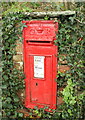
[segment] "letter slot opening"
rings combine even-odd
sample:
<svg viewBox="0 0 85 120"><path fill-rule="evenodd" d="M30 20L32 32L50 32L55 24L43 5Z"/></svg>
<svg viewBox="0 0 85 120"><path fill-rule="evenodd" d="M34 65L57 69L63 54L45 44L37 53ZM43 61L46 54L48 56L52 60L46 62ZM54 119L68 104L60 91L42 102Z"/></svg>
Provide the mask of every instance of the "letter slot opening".
<svg viewBox="0 0 85 120"><path fill-rule="evenodd" d="M26 40L27 44L28 42L35 43L51 43L51 41L33 41L29 40L31 41Z"/></svg>

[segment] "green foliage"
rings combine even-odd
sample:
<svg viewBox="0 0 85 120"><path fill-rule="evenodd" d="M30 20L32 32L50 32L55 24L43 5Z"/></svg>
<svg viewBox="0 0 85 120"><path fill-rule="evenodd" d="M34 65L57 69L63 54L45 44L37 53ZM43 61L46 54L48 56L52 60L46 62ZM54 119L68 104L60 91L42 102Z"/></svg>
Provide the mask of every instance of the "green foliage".
<svg viewBox="0 0 85 120"><path fill-rule="evenodd" d="M46 16L45 15L44 20L48 20L49 18L50 17Z"/></svg>
<svg viewBox="0 0 85 120"><path fill-rule="evenodd" d="M58 87L63 85L64 82L67 82L67 86L63 89L62 95L64 100L64 104L59 107L59 109L55 110L51 113L44 111L45 107L44 109L39 109L35 108L34 113L42 118L55 119L67 119L72 120L83 119L84 117L84 109L85 101L84 99L85 95L84 91L85 87L84 78L84 64L85 66L84 59L85 56L84 51L85 29L85 15L83 9L82 11L83 6L82 4L81 11L77 8L78 11L76 15L69 17L60 16L59 19L59 31L57 35L57 39L55 42L56 45L58 45L59 53L58 57L62 54L67 54L66 59L68 63L67 63L70 67L69 71L65 73L61 73L59 72L57 81L58 83ZM25 3L22 4L23 9L19 6L20 7L13 6L17 4L18 3L9 3L9 8L8 10L3 13L3 30L2 28L3 33L2 38L3 36L3 42L2 40L3 45L2 52L3 52L2 57L2 70L3 68L2 77L2 89L3 97L2 95L3 107L3 112L5 112L6 117L9 118L22 118L23 115L21 113L17 113L17 109L19 108L23 108L22 104L20 103L19 99L16 94L18 90L24 87L24 80L23 72L18 70L14 68L13 57L16 53L17 52L13 49L16 47L15 42L16 44L16 40L18 40L22 41L21 37L17 37L22 35L22 28L27 26L21 23L22 19L23 20L33 19L25 15L20 12L30 11L31 12L32 11L28 8L23 7L27 4ZM32 7L33 5L35 9L39 4L32 3ZM33 110L32 112L31 110L30 115L32 118ZM46 20L48 19L47 15L44 19ZM11 12L12 10L12 13L8 13Z"/></svg>
<svg viewBox="0 0 85 120"><path fill-rule="evenodd" d="M30 109L29 115L30 113L30 118L33 118L34 116L44 119L48 119L52 118L52 117L55 112L55 110L50 109L49 110L47 106L43 108L38 108L36 105L34 109ZM47 112L47 110L48 110L48 111ZM52 112L49 112L50 111Z"/></svg>
<svg viewBox="0 0 85 120"><path fill-rule="evenodd" d="M80 119L84 119L84 107L83 107L85 103L84 96L85 98L84 91L85 87L84 78L84 64L85 66L84 59L85 55L84 53L84 49L85 31L85 16L84 12L80 11L75 15L67 18L67 19L61 17L59 23L59 32L57 36L57 40L55 42L56 45L58 45L59 51L59 57L62 54L66 54L66 57L67 65L71 66L69 71L65 73L60 73L58 70L58 74L59 73L57 77L58 77L57 81L59 86L63 86L63 83L66 82L67 82L67 84L62 93L63 98L64 102L64 104L60 106L59 110L63 111L62 112L58 114L55 114L56 117L56 115L63 119L70 119L68 120L76 119L74 120ZM82 21L79 19L82 18ZM59 64L61 64L60 62Z"/></svg>
<svg viewBox="0 0 85 120"><path fill-rule="evenodd" d="M24 77L23 72L18 70L15 67L14 69L13 55L17 54L16 53L16 51L14 49L16 45L15 46L16 40L19 40L19 37L17 37L23 34L21 34L22 32L22 28L26 26L24 24L23 26L21 22L23 19L24 15L23 15L19 13L11 14L10 13L6 16L3 16L3 27L2 32L3 30L3 36L2 34L3 39L2 44L3 42L2 54L3 52L2 57L2 65L3 63L2 69L3 73L2 71L2 89L3 97L2 95L3 106L3 110L5 110L6 116L9 117L17 117L18 114L17 114L16 110L19 108L24 107L21 104L19 99L17 95L18 90L24 88L24 80L23 82ZM18 27L17 28L17 23L20 26Z"/></svg>
<svg viewBox="0 0 85 120"><path fill-rule="evenodd" d="M10 3L8 3L8 6L7 6L7 4L4 5L4 3L2 3L2 6L4 6L4 7L8 7L9 9L6 10L3 12L4 15L6 15L7 13L9 13L9 12L14 12L15 13L15 12L32 12L32 9L28 6L27 2L22 2L22 3L14 2L10 4ZM5 6L6 5L6 6Z"/></svg>
<svg viewBox="0 0 85 120"><path fill-rule="evenodd" d="M73 80L69 79L68 78L67 85L63 91L62 93L64 97L63 98L66 104L74 105L76 102L76 96L74 94L74 89L73 88L76 84L71 81Z"/></svg>
<svg viewBox="0 0 85 120"><path fill-rule="evenodd" d="M41 6L40 5L38 2L37 2L31 2L31 4L34 9Z"/></svg>

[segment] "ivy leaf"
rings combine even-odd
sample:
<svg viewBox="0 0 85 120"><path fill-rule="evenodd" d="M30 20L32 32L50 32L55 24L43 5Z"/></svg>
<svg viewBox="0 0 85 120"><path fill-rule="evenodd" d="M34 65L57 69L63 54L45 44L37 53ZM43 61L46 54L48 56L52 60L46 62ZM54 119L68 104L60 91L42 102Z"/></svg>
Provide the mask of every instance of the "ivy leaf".
<svg viewBox="0 0 85 120"><path fill-rule="evenodd" d="M44 20L48 20L49 17L46 16L45 15Z"/></svg>
<svg viewBox="0 0 85 120"><path fill-rule="evenodd" d="M14 100L15 102L19 102L19 99L15 96Z"/></svg>
<svg viewBox="0 0 85 120"><path fill-rule="evenodd" d="M12 100L10 97L7 97L6 101L10 103Z"/></svg>
<svg viewBox="0 0 85 120"><path fill-rule="evenodd" d="M71 116L72 114L70 113L72 113L70 108L69 110L68 108L68 112Z"/></svg>
<svg viewBox="0 0 85 120"><path fill-rule="evenodd" d="M6 89L7 87L7 85L2 85L2 89Z"/></svg>
<svg viewBox="0 0 85 120"><path fill-rule="evenodd" d="M18 113L19 118L20 117L23 117L23 113Z"/></svg>
<svg viewBox="0 0 85 120"><path fill-rule="evenodd" d="M73 24L74 21L74 17L69 17L69 18Z"/></svg>
<svg viewBox="0 0 85 120"><path fill-rule="evenodd" d="M3 79L7 80L9 78L7 77L9 76L5 75L4 74Z"/></svg>

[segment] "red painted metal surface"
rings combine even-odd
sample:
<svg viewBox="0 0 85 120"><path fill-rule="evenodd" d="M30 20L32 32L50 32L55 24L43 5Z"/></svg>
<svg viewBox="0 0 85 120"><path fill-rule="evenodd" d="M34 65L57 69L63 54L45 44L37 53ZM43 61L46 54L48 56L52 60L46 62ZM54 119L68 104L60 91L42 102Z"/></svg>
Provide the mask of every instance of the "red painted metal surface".
<svg viewBox="0 0 85 120"><path fill-rule="evenodd" d="M59 23L54 23L54 21L23 21L24 24L25 22L28 27L24 28L24 36L25 40L27 40L31 41L29 40L34 41L53 41L55 38L55 32L57 32L58 28L57 30L58 24Z"/></svg>
<svg viewBox="0 0 85 120"><path fill-rule="evenodd" d="M23 21L23 23L26 23L27 27L23 29L24 47L24 71L26 76L25 83L26 88L25 92L26 96L25 101L25 107L29 108L33 108L36 106L38 106L40 108L47 106L51 109L56 109L56 101L57 85L56 80L55 82L57 71L57 46L54 45L53 42L56 38L56 33L58 30L58 23L53 22L55 21L50 21L51 20L47 21Z"/></svg>

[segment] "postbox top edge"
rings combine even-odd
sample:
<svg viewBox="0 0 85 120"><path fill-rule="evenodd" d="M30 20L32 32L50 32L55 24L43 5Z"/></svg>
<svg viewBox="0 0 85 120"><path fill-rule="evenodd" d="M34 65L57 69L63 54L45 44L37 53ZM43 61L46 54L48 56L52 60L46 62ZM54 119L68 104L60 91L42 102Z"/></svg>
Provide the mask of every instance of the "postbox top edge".
<svg viewBox="0 0 85 120"><path fill-rule="evenodd" d="M22 21L22 23L35 24L41 23L44 24L51 24L58 23L58 22L53 21L55 20L32 20L30 21Z"/></svg>

